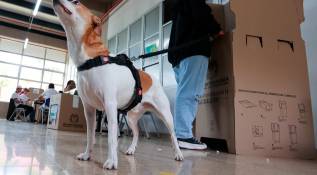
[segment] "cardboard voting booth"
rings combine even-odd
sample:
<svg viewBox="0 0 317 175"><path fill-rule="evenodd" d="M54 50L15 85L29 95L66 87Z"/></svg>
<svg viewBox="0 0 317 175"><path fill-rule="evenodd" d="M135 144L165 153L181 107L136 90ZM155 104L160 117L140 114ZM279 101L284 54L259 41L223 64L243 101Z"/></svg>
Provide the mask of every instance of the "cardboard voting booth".
<svg viewBox="0 0 317 175"><path fill-rule="evenodd" d="M67 131L83 132L86 131L86 122L84 114L84 109L81 101L79 96L75 95L65 94L57 94L53 96L52 96L50 101L49 114L48 118L49 117L47 125L48 128L53 129Z"/></svg>
<svg viewBox="0 0 317 175"><path fill-rule="evenodd" d="M305 44L301 36L300 25L303 21L303 0L231 0L229 5L210 5L215 16L226 33L224 37L215 41L212 47L212 55L204 94L200 99L195 129L197 137L225 140L230 153L265 156L280 157L315 158L316 152L314 145L313 123L305 48Z"/></svg>

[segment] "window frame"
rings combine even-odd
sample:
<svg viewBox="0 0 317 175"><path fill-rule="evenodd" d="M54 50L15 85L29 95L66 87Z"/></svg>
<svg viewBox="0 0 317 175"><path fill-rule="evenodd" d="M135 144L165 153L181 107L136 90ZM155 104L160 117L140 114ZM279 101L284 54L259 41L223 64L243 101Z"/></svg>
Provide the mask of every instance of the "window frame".
<svg viewBox="0 0 317 175"><path fill-rule="evenodd" d="M150 39L156 36L158 36L159 43L158 48L158 50L161 50L163 45L162 44L162 39L163 19L163 4L162 2L150 9L148 11L128 25L119 32L114 35L110 36L107 40L108 44L109 44L111 40L115 39L115 45L114 47L116 52L110 54L115 55L125 52L129 55L127 56L131 58L130 51L130 49L136 46L136 45L140 45L141 49L140 55L144 54L145 52L145 42ZM145 17L150 14L155 10L157 10L157 8L159 12L158 15L159 15L158 20L158 31L154 33L147 37L145 37ZM130 30L131 26L138 22L140 19L141 21L141 40L135 43L130 44ZM145 63L144 59L141 59L141 66L143 69L145 72L147 67L148 68L152 66L157 66L159 63L158 70L159 75L158 76L161 84L163 84L163 72L162 55L158 55L157 58L158 62L152 65L144 67ZM127 29L127 48L118 52L118 34L119 34ZM135 64L140 64L140 59L136 59L138 60L132 61Z"/></svg>
<svg viewBox="0 0 317 175"><path fill-rule="evenodd" d="M16 77L4 75L0 75L1 78L5 78L17 80L17 82L16 86L20 85L20 81L27 81L31 82L38 83L40 84L39 88L43 87L43 84L51 83L49 82L44 81L44 73L45 71L50 72L62 74L62 78L63 80L61 84L59 83L55 83L57 87L58 86L63 86L65 82L66 75L67 69L67 65L69 58L67 50L61 49L56 48L48 46L35 43L29 43L32 45L43 48L45 51L45 53L43 57L31 56L27 54L25 54L24 49L23 47L22 52L23 53L18 53L12 52L5 50L0 49L0 52L5 52L5 53L18 55L20 58L20 62L19 64L11 62L7 62L6 60L1 60L0 63L6 64L9 65L18 66L18 74ZM21 77L21 74L22 68L29 68L42 71L41 72L41 79L39 80L31 80L24 78ZM43 63L41 67L37 66L38 67L34 67L30 65L26 65L22 63L23 61L23 57L29 57L43 60ZM60 64L64 64L64 66L63 71L59 71L53 70L49 68L45 68L45 64L47 60L48 61ZM45 58L47 57L47 50L53 50L61 53L59 54L61 55L65 55L65 58L61 58L54 60ZM7 37L0 35L0 41L4 40L6 41L7 40L18 43L18 44L22 44L25 42L20 40ZM7 101L3 101L8 103L9 99L8 98ZM62 63L61 60L65 60Z"/></svg>

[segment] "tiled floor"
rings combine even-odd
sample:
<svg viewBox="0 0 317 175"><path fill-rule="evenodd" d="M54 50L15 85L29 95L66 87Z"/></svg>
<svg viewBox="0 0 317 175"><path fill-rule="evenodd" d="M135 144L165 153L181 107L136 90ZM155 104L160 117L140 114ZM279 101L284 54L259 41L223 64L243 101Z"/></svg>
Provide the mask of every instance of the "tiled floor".
<svg viewBox="0 0 317 175"><path fill-rule="evenodd" d="M8 122L5 120L0 120L0 175L98 175L183 175L188 175L192 174L197 175L317 175L317 161L291 160L258 158L252 157L245 157L213 152L213 151L202 152L192 151L182 151L186 159L182 162L178 162L174 161L172 151L168 140L164 139L153 138L149 140L142 138L136 152L135 156L126 156L124 153L131 141L131 137L124 137L119 139L119 170L113 171L102 170L102 165L106 159L107 149L107 140L106 136L97 135L97 141L91 162L82 162L75 159L76 154L84 150L86 137L84 133L76 133L47 130L44 126L18 122Z"/></svg>

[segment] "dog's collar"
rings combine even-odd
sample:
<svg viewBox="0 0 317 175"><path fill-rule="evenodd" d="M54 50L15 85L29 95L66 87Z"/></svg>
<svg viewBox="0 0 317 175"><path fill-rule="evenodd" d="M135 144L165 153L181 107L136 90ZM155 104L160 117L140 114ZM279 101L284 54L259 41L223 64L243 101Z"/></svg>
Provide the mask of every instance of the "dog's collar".
<svg viewBox="0 0 317 175"><path fill-rule="evenodd" d="M86 62L78 67L77 66L77 70L80 71L78 72L88 70L94 67L96 67L104 65L109 63L111 58L113 57L98 56L92 59L87 60Z"/></svg>

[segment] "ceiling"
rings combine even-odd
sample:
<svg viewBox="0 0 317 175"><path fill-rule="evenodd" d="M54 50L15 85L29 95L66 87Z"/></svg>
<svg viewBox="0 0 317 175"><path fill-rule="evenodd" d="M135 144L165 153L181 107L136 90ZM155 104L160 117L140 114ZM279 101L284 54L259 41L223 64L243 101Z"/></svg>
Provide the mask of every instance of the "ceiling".
<svg viewBox="0 0 317 175"><path fill-rule="evenodd" d="M28 27L30 19L29 15L31 15L35 5L36 0L0 0L0 24L8 27L26 31ZM30 32L52 37L61 39L65 40L65 34L63 29L59 22L59 21L54 12L52 8L52 0L42 0L41 6L38 14L33 21L32 29ZM90 9L97 15L101 15L111 8L113 4L116 0L81 0L80 2L87 6Z"/></svg>

